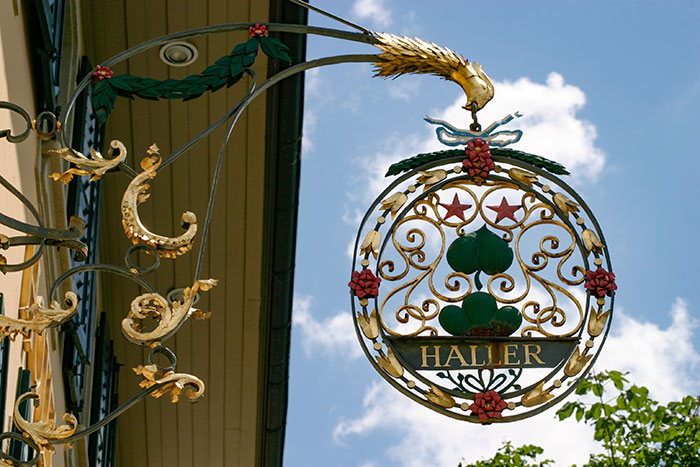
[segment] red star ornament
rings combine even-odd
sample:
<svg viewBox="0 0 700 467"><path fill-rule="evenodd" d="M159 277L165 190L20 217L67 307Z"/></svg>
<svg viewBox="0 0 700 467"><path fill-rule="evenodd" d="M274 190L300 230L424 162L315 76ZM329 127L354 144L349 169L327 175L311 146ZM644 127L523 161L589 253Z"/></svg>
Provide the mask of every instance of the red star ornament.
<svg viewBox="0 0 700 467"><path fill-rule="evenodd" d="M522 207L519 205L509 205L505 197L503 197L500 205L496 206L486 206L497 213L496 221L494 222L499 223L503 218L508 218L516 222L517 222L514 213Z"/></svg>
<svg viewBox="0 0 700 467"><path fill-rule="evenodd" d="M472 206L468 204L461 204L456 193L451 204L439 203L442 206L447 209L444 219L447 219L452 216L457 216L463 221L465 220L464 211Z"/></svg>

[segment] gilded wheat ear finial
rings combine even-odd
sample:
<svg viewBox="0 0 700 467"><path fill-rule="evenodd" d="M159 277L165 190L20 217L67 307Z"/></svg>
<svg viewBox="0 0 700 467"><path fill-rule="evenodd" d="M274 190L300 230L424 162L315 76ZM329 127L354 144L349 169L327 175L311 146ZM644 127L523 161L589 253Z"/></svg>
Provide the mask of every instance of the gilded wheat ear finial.
<svg viewBox="0 0 700 467"><path fill-rule="evenodd" d="M387 77L397 77L404 74L431 74L456 83L461 86L467 97L467 102L464 108L473 111L472 104L476 104L476 111L481 109L494 97L494 89L493 84L478 62L470 62L461 55L449 49L420 39L386 33L373 32L363 27L300 0L289 0L293 3L323 15L372 36L375 40L373 44L383 52L377 56L380 60L374 63L376 76Z"/></svg>
<svg viewBox="0 0 700 467"><path fill-rule="evenodd" d="M493 84L480 65L475 62L471 63L459 54L447 48L415 38L384 33L373 33L374 37L378 40L377 46L383 53L377 56L382 60L375 62L375 76L388 77L397 77L404 74L431 74L456 83L462 87L467 97L467 102L464 108L469 109L474 101L477 105L477 110L482 108L494 97L494 89Z"/></svg>

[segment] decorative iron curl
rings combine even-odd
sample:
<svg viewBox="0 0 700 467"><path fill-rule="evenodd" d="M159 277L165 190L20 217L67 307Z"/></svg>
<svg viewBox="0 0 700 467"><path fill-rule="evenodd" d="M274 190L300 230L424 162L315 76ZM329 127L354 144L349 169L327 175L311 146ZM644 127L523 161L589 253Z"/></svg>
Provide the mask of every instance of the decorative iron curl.
<svg viewBox="0 0 700 467"><path fill-rule="evenodd" d="M0 224L30 235L24 236L10 237L0 234L0 247L4 250L14 246L29 245L35 245L39 246L30 258L18 264L7 264L4 256L0 254L0 272L4 273L20 271L29 268L39 260L44 252L46 246L66 247L74 250L74 261L84 261L87 257L87 246L78 240L82 236L86 223L78 217L72 216L69 221L69 229L63 230L44 227L38 211L30 201L6 179L0 175L0 184L19 200L29 210L37 225L26 223L0 213Z"/></svg>
<svg viewBox="0 0 700 467"><path fill-rule="evenodd" d="M0 108L9 110L18 114L26 121L26 129L21 133L17 135L13 135L11 129L6 129L0 130L0 139L6 138L8 142L15 144L19 143L27 139L32 129L32 120L27 111L17 104L5 101L0 101Z"/></svg>
<svg viewBox="0 0 700 467"><path fill-rule="evenodd" d="M40 459L40 448L33 440L21 434L13 432L5 432L0 434L0 447L3 445L3 441L7 439L17 441L28 446L34 452L34 456L28 461L23 461L14 457L10 454L6 453L0 448L0 467L29 467L37 465Z"/></svg>

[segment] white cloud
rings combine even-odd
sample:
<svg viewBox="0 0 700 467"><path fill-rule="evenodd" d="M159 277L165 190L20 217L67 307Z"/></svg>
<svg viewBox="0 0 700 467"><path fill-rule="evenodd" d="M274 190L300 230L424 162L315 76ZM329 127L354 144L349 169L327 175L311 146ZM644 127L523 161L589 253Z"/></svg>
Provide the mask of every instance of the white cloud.
<svg viewBox="0 0 700 467"><path fill-rule="evenodd" d="M698 323L691 315L685 300L677 298L670 311L671 323L666 329L661 329L657 324L639 321L623 311L616 312L612 326L613 331L607 340L596 367L602 369L623 369L630 372L629 379L637 384L649 387L650 396L665 403L671 400L677 400L686 395L698 391L700 387L698 372L700 368L700 354L693 348L692 335Z"/></svg>
<svg viewBox="0 0 700 467"><path fill-rule="evenodd" d="M524 116L500 128L511 129L520 129L524 132L521 141L509 147L526 151L560 162L569 170L574 178L585 177L595 181L604 166L605 156L603 150L595 146L597 131L592 123L575 115L585 105L585 93L579 88L570 84L566 84L561 74L553 72L548 75L545 84L534 82L525 76L513 81L495 82L495 97L478 115L480 123L484 127L518 110ZM459 127L461 122L470 121L470 116L462 107L467 99L462 95L450 106L432 117L444 120ZM430 151L447 149L432 135L426 142L423 150Z"/></svg>
<svg viewBox="0 0 700 467"><path fill-rule="evenodd" d="M314 149L313 134L315 133L318 121L318 116L316 110L307 108L304 113L302 135L302 157L306 155Z"/></svg>
<svg viewBox="0 0 700 467"><path fill-rule="evenodd" d="M453 420L427 409L404 396L384 382L375 383L366 390L361 414L355 418L342 420L335 426L334 435L337 440L345 440L352 436L365 436L383 431L392 433L395 444L386 447L386 455L392 459L392 464L406 467L445 466L454 467L463 458L469 461L491 457L504 440L511 440L515 445L536 444L544 447L544 458L554 458L560 466L586 462L590 453L600 452L600 446L594 442L591 427L573 420L559 421L555 417L556 408L522 421L501 425L481 426ZM630 371L630 379L635 383L648 386L652 397L666 401L690 393L697 393L700 387L696 373L700 355L692 345L692 333L696 324L692 319L685 301L677 299L670 310L671 323L664 329L654 324L638 320L623 312L616 314L613 323L613 332L602 351L601 360L597 367Z"/></svg>
<svg viewBox="0 0 700 467"><path fill-rule="evenodd" d="M596 129L593 124L575 115L585 105L585 95L580 88L566 83L560 74L554 72L549 74L545 84L535 83L525 76L513 82L495 82L496 96L479 114L480 121L484 127L518 110L524 115L502 128L523 130L524 134L521 141L511 147L530 152L563 163L572 174L573 184L582 179L595 180L602 170L605 162L605 153L595 145ZM372 155L357 157L354 162L359 167L351 181L353 190L347 194L349 200L343 220L351 225L357 225L364 214L368 204L387 187L391 180L384 177L389 165L419 153L449 149L437 140L433 126L426 124L425 132L419 135L411 134L406 135L394 134L385 139ZM430 116L459 126L466 127L470 117L463 107L466 98L462 95L446 108L435 110ZM365 191L354 188L360 180L366 187Z"/></svg>
<svg viewBox="0 0 700 467"><path fill-rule="evenodd" d="M392 15L392 11L385 6L383 0L356 0L352 9L352 14L359 19L370 20L375 25L385 27L389 26L393 23Z"/></svg>
<svg viewBox="0 0 700 467"><path fill-rule="evenodd" d="M345 358L356 358L362 356L362 351L356 337L351 314L347 312L340 312L333 316L320 320L316 319L311 312L313 296L294 297L292 321L293 325L301 331L301 341L305 354L309 357L317 352L331 356L341 356Z"/></svg>
<svg viewBox="0 0 700 467"><path fill-rule="evenodd" d="M420 89L420 81L416 80L406 80L402 81L396 81L392 82L388 89L388 95L392 98L409 102L413 96L417 95Z"/></svg>

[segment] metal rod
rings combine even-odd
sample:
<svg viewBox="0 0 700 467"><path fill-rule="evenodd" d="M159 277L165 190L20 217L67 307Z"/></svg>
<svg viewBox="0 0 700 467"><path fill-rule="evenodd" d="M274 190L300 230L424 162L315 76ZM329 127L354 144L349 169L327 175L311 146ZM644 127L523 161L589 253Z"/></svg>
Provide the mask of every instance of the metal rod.
<svg viewBox="0 0 700 467"><path fill-rule="evenodd" d="M212 183L208 207L198 258L195 276L195 280L199 279L203 263L205 247L207 242L209 229L220 169L222 164L226 146L232 133L232 131L241 114L254 99L260 95L268 88L286 78L309 69L329 65L341 63L360 62L374 62L378 59L376 55L343 55L339 56L327 57L307 62L301 63L288 68L278 73L271 78L267 80L258 88L238 105L236 113L232 122L229 126L226 137L222 145L217 162L217 166Z"/></svg>
<svg viewBox="0 0 700 467"><path fill-rule="evenodd" d="M137 403L155 391L169 383L161 383L159 384L155 384L144 391L138 394L121 406L116 409L104 418L100 420L93 425L76 433L68 438L49 440L49 444L67 444L78 440L95 432L122 414Z"/></svg>
<svg viewBox="0 0 700 467"><path fill-rule="evenodd" d="M147 281L143 278L122 267L109 264L90 264L72 268L59 276L52 285L49 294L49 301L53 297L58 288L61 283L71 276L82 272L91 271L112 273L126 277L136 282L151 293L157 293L156 289Z"/></svg>
<svg viewBox="0 0 700 467"><path fill-rule="evenodd" d="M214 33L221 33L244 30L257 23L251 22L244 23L233 23L192 29L159 37L142 43L120 53L105 61L101 65L111 67L137 54L172 41ZM295 25L275 23L266 23L269 32L283 32L301 34L311 34L370 44L378 43L377 39L371 35L327 28L323 28L304 25ZM69 145L65 143L64 135L69 132L69 117L80 93L88 86L92 78L92 74L88 73L75 88L65 107L65 111L61 117L61 122L65 131L58 133L58 139L63 147L68 147L73 156L79 157Z"/></svg>
<svg viewBox="0 0 700 467"><path fill-rule="evenodd" d="M298 0L288 0L293 3L323 15L334 20L351 27L361 31L365 34L371 35L373 33L371 31L350 21L328 12L312 5L304 1Z"/></svg>

